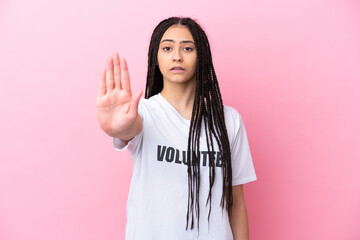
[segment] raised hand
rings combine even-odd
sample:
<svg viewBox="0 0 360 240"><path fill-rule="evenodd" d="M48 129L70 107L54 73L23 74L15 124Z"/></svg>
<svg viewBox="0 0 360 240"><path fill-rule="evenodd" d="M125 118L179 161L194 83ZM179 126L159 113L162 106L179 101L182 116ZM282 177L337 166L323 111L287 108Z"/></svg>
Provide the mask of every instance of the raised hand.
<svg viewBox="0 0 360 240"><path fill-rule="evenodd" d="M99 83L99 89L96 101L96 109L98 122L102 130L106 132L109 136L122 138L133 137L129 131L134 128L134 124L139 117L138 114L138 104L143 91L141 90L134 95L131 94L130 79L127 64L125 59L119 57L118 53L114 53L112 57L108 57L106 69L103 70L100 82Z"/></svg>

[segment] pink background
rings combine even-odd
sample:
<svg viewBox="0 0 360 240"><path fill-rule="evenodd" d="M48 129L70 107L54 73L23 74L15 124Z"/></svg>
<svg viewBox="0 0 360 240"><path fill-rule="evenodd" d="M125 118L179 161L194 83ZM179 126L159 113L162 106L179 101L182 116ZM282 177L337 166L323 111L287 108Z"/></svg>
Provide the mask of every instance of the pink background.
<svg viewBox="0 0 360 240"><path fill-rule="evenodd" d="M207 1L96 1L2 0L0 4L0 240L65 239L123 239L125 232L127 198L131 176L132 162L128 152L118 152L113 149L111 138L101 131L96 119L95 104L99 78L107 57L116 51L128 60L133 92L145 88L149 39L154 28L162 19L172 16L188 16L198 19L209 36L215 66L224 102L238 109L245 122L258 180L244 186L249 218L250 238L254 240L301 240L305 239L360 240L360 139L359 135L360 109L360 4L354 0L323 1L317 0L234 1L224 0L211 3Z"/></svg>

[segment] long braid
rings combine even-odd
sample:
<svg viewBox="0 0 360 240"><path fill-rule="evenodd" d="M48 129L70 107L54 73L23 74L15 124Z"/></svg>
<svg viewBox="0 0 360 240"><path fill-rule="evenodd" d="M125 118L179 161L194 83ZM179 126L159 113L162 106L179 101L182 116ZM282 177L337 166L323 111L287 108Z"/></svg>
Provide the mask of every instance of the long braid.
<svg viewBox="0 0 360 240"><path fill-rule="evenodd" d="M224 116L224 109L219 87L212 61L210 46L206 35L202 28L192 18L175 17L171 17L160 22L153 31L149 47L148 58L148 69L145 96L146 99L161 92L163 88L163 79L157 61L157 55L159 48L160 41L165 31L172 25L182 25L187 27L193 36L197 53L196 68L196 84L194 101L188 137L187 152L188 192L188 205L186 219L186 229L187 231L191 213L191 225L190 229L193 229L194 222L193 213L195 200L195 210L197 217L197 227L199 232L199 221L200 211L199 202L200 180L200 139L202 123L204 121L205 132L207 145L210 154L215 153L212 136L214 136L219 147L222 164L223 186L221 201L222 208L224 208L224 199L226 195L226 209L230 214L232 206L232 175L230 146ZM210 207L208 215L208 222L210 221L212 189L215 179L215 167L213 162L213 158L209 155L209 191L206 206L210 200Z"/></svg>

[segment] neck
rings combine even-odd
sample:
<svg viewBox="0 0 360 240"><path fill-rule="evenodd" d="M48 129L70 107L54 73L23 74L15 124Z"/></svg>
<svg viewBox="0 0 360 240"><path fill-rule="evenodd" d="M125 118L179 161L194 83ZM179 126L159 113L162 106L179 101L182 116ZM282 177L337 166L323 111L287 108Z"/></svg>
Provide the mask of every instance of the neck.
<svg viewBox="0 0 360 240"><path fill-rule="evenodd" d="M193 106L194 99L195 95L195 81L191 81L184 83L170 83L166 81L164 81L164 85L163 89L160 93L173 107L187 119L190 119L191 117Z"/></svg>

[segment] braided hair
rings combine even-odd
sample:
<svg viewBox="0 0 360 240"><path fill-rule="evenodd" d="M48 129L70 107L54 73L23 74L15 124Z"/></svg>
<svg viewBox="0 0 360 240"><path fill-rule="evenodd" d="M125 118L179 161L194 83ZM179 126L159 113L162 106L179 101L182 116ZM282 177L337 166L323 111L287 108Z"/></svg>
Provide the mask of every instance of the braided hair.
<svg viewBox="0 0 360 240"><path fill-rule="evenodd" d="M232 174L230 146L224 118L224 108L217 79L213 65L212 60L209 42L205 33L196 21L187 17L170 17L162 21L157 25L152 34L148 54L148 69L145 96L146 99L161 92L163 88L163 77L157 64L157 55L161 38L167 29L173 25L179 25L186 26L192 34L197 52L196 69L196 85L194 101L189 131L187 156L188 188L188 205L186 221L186 230L188 229L189 219L189 213L191 213L191 229L193 229L194 219L193 220L194 198L193 187L196 192L195 199L196 203L195 208L197 216L197 227L199 231L199 217L200 211L199 206L200 158L199 146L200 139L201 123L204 118L207 146L209 151L213 152L214 148L212 135L214 136L219 147L222 164L223 185L221 203L222 208L224 209L224 198L226 195L226 208L230 216L233 203L232 194ZM206 205L210 202L210 207L208 215L208 224L210 219L212 188L215 177L215 168L214 164L209 164L209 179L210 187Z"/></svg>

